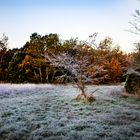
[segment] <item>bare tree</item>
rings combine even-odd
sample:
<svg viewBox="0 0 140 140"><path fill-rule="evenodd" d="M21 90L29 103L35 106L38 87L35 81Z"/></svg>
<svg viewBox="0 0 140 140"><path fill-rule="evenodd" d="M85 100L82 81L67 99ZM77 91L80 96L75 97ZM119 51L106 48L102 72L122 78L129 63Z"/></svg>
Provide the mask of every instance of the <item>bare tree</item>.
<svg viewBox="0 0 140 140"><path fill-rule="evenodd" d="M133 20L129 22L131 26L131 27L129 31L130 32L136 34L136 35L140 35L140 10L135 10L135 14L133 14Z"/></svg>
<svg viewBox="0 0 140 140"><path fill-rule="evenodd" d="M129 31L134 34L139 35L140 35L140 10L138 9L139 10L135 10L135 14L133 14L133 20L130 22L129 22L131 26L131 27ZM136 63L137 68L138 66L140 70L140 42L137 43L135 43L135 50L134 57L135 61L134 62L134 66Z"/></svg>
<svg viewBox="0 0 140 140"><path fill-rule="evenodd" d="M97 32L93 33L95 34L89 35L89 40L84 43L93 49L97 49L98 45L97 47L96 41L96 38L98 34Z"/></svg>
<svg viewBox="0 0 140 140"><path fill-rule="evenodd" d="M8 41L8 37L7 36L6 37L4 33L3 35L0 39L0 69L2 66L3 58L7 50Z"/></svg>
<svg viewBox="0 0 140 140"><path fill-rule="evenodd" d="M59 79L64 78L64 77L70 81L72 81L77 88L80 89L81 93L75 98L78 100L83 100L88 102L92 102L96 99L90 94L87 94L85 90L86 88L85 84L91 81L87 74L87 71L90 66L89 61L89 56L87 55L82 55L79 53L76 55L72 55L67 52L65 53L61 53L56 55L52 54L51 56L47 54L45 56L47 60L48 61L54 66L61 68L64 70L64 69L67 70L62 72L64 72L62 76L56 77ZM69 72L72 74L68 75L68 73Z"/></svg>

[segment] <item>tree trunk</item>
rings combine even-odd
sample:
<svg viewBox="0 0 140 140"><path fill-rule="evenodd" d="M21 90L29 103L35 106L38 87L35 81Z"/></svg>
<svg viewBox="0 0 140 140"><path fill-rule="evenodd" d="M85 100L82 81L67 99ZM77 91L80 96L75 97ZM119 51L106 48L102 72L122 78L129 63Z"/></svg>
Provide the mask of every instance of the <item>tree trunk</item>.
<svg viewBox="0 0 140 140"><path fill-rule="evenodd" d="M39 74L41 82L42 82L42 75L41 68L39 68Z"/></svg>
<svg viewBox="0 0 140 140"><path fill-rule="evenodd" d="M0 68L2 68L3 56L1 56L0 64Z"/></svg>

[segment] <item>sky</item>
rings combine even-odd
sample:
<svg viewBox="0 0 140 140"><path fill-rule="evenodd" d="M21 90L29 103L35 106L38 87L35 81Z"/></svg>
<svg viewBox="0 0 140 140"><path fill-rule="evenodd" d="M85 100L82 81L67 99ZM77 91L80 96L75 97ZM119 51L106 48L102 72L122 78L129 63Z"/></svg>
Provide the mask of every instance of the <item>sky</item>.
<svg viewBox="0 0 140 140"><path fill-rule="evenodd" d="M94 32L98 32L97 41L96 39L97 44L106 37L111 37L115 44L119 44L122 50L126 52L131 52L134 48L133 44L139 40L139 36L138 36L127 31L125 31L130 29L129 21L133 19L132 15L136 9L139 9L140 3L138 0L0 0L0 37L4 32L9 38L9 48L19 48L23 46L30 39L30 35L35 32L41 35L52 33L58 33L61 39L70 39L71 37L75 38L77 37L82 41L88 40L89 36L93 34Z"/></svg>

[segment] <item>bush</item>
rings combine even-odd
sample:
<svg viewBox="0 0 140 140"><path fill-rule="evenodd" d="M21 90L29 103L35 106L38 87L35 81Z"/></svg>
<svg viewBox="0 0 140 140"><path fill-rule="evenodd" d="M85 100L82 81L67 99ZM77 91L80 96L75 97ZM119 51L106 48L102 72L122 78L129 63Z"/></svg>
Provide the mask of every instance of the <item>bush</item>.
<svg viewBox="0 0 140 140"><path fill-rule="evenodd" d="M137 92L139 90L140 86L140 72L133 69L132 69L128 71L127 74L125 85L125 88L126 92L130 93L134 93L133 94Z"/></svg>

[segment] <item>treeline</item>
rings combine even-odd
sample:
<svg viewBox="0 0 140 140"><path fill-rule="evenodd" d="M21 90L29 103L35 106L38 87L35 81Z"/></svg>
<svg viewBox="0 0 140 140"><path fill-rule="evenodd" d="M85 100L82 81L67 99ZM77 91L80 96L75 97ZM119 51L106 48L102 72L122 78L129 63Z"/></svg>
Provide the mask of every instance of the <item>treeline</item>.
<svg viewBox="0 0 140 140"><path fill-rule="evenodd" d="M97 45L95 45L95 36L90 36L91 42L83 42L72 38L68 40L61 40L57 34L49 34L42 36L34 32L30 37L30 39L22 48L18 49L12 49L8 50L7 47L8 38L4 35L0 40L0 81L4 82L21 83L27 82L34 83L65 83L70 82L64 78L58 81L57 77L62 75L64 71L64 67L58 67L50 63L46 56L56 55L62 53L67 53L73 56L78 56L80 61L82 56L88 57L88 65L87 76L91 78L90 84L104 84L122 82L125 80L125 74L128 68L130 67L134 60L132 54L127 54L120 50L119 46L114 44L111 38L106 38Z"/></svg>

